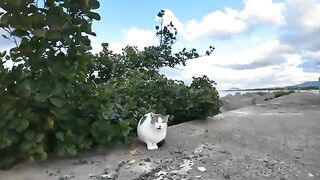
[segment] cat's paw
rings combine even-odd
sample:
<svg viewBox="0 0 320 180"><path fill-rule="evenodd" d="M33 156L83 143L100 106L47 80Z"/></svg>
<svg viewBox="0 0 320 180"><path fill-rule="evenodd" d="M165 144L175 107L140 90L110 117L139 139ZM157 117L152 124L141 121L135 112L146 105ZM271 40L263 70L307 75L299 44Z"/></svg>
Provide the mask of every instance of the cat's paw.
<svg viewBox="0 0 320 180"><path fill-rule="evenodd" d="M154 150L158 149L158 146L156 145L152 145L148 144L147 147L148 150Z"/></svg>

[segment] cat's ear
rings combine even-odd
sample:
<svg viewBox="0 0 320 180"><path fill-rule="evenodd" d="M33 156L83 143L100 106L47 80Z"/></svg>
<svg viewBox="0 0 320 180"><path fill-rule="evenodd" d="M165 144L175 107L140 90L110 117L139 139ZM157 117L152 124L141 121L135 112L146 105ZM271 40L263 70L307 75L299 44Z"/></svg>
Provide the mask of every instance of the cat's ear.
<svg viewBox="0 0 320 180"><path fill-rule="evenodd" d="M167 123L170 115L164 115L166 116L162 116L163 122L166 122Z"/></svg>
<svg viewBox="0 0 320 180"><path fill-rule="evenodd" d="M151 112L150 114L151 120L151 124L155 124L157 120L156 115L155 113Z"/></svg>

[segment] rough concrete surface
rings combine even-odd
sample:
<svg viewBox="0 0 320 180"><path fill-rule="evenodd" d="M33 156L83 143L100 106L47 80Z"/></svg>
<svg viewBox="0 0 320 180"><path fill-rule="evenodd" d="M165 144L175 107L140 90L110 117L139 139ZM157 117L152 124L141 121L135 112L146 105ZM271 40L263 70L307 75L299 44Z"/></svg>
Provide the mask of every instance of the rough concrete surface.
<svg viewBox="0 0 320 180"><path fill-rule="evenodd" d="M252 93L249 92L244 94L237 93L234 95L232 95L230 94L224 97L220 98L221 101L223 105L220 107L220 111L223 112L234 110L244 107L258 104L263 102L274 98L275 97L274 93L270 92L268 92Z"/></svg>
<svg viewBox="0 0 320 180"><path fill-rule="evenodd" d="M0 172L0 180L41 180L48 179L52 180L73 179L77 180L104 179L117 179L121 180L138 179L202 179L206 180L243 179L249 180L266 179L286 180L291 179L301 180L314 179L320 179L320 95L308 93L295 93L289 95L236 110L223 113L211 118L180 124L169 128L166 143L159 150L148 151L143 144L136 143L131 146L117 146L105 151L94 151L83 153L78 158L59 159L55 158L38 164L21 164L8 171Z"/></svg>

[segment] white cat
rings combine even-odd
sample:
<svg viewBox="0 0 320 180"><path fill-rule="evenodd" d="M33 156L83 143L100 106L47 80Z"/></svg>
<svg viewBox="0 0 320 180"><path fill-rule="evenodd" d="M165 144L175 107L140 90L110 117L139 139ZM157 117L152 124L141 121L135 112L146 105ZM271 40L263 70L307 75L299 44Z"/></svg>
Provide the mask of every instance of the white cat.
<svg viewBox="0 0 320 180"><path fill-rule="evenodd" d="M170 115L165 115L157 114L150 112L152 113L145 114L139 121L137 127L137 133L139 138L142 142L146 143L148 151L149 150L153 150L158 149L158 145L156 144L160 143L165 140L166 135L167 131L167 124L169 116Z"/></svg>

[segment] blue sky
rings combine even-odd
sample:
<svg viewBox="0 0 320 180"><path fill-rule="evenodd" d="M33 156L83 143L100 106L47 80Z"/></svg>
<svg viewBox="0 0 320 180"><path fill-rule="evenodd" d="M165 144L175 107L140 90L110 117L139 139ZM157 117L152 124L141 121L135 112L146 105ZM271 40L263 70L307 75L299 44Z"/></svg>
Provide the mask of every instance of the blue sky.
<svg viewBox="0 0 320 180"><path fill-rule="evenodd" d="M203 53L212 44L216 49L212 55L188 61L187 66L177 69L164 68L160 71L170 78L182 80L188 83L195 76L207 75L218 83L218 89L227 89L232 87L247 88L278 86L283 86L295 84L311 80L317 80L320 75L320 0L211 0L191 0L187 1L179 0L170 1L166 0L160 1L134 0L100 0L101 7L97 10L101 16L101 20L93 23L93 30L97 33L97 37L91 37L93 52L100 52L102 42L108 42L112 50L118 52L127 45L136 45L140 49L149 45L155 45L159 42L155 35L154 27L158 22L155 17L159 10L164 9L165 13L164 22L168 23L172 21L178 31L178 41L174 48L178 50L184 47L194 48ZM0 51L9 47L0 37Z"/></svg>
<svg viewBox="0 0 320 180"><path fill-rule="evenodd" d="M177 0L173 1L145 1L141 0L135 1L121 0L119 1L101 1L101 8L97 11L101 14L102 20L93 24L99 38L92 38L93 51L100 51L100 42L108 42L115 52L120 52L125 45L136 45L142 50L144 46L158 44L157 39L154 34L154 27L158 22L155 17L158 11L163 8L166 12L165 19L166 24L172 21L177 28L179 35L175 48L178 50L184 47L197 49L201 52L205 51L210 44L217 48L211 56L192 60L184 67L177 67L182 70L165 68L160 71L170 78L182 80L188 83L195 76L206 75L217 82L219 90L233 87L244 88L279 86L289 85L311 80L316 80L320 75L320 27L320 2L316 0L292 0L288 1L256 0L230 0L220 1L216 0L190 1Z"/></svg>

